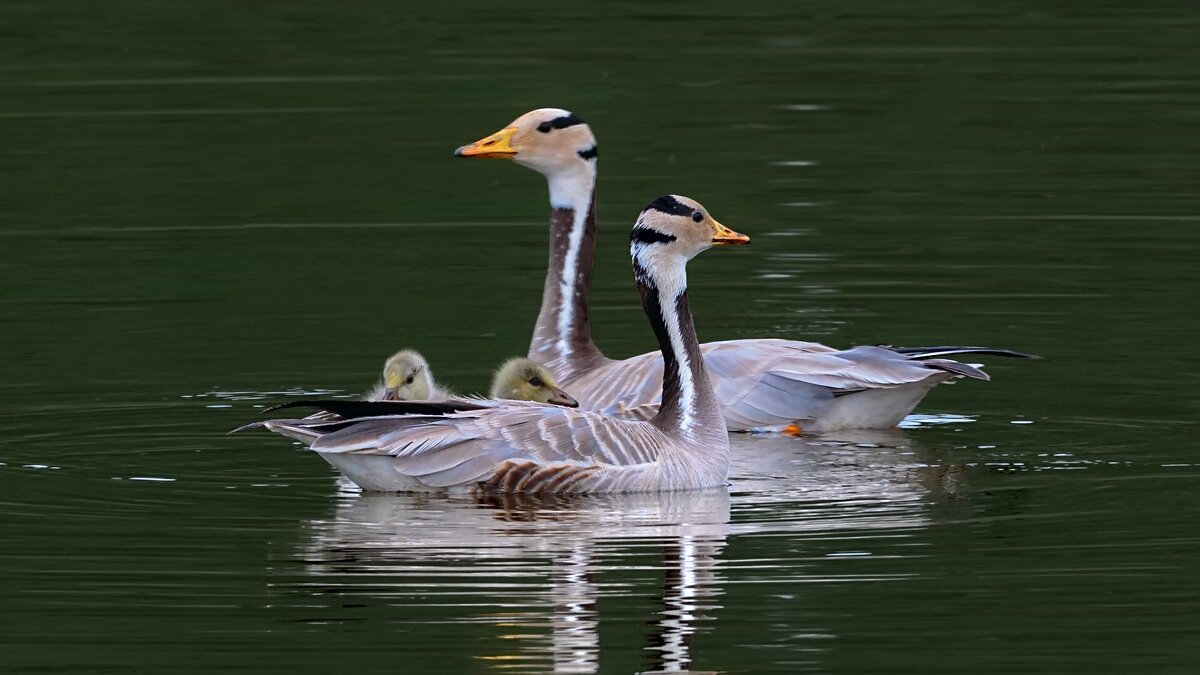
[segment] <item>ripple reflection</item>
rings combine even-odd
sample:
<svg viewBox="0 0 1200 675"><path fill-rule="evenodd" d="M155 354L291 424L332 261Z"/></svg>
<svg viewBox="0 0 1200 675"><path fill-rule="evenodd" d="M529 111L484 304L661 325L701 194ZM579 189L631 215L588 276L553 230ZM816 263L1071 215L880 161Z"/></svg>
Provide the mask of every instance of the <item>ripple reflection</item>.
<svg viewBox="0 0 1200 675"><path fill-rule="evenodd" d="M463 595L485 595L493 610L468 618L468 622L493 624L501 641L497 652L478 656L480 660L510 671L515 667L573 673L596 672L599 666L598 598L628 594L629 582L605 581L601 575L615 571L662 575L658 616L649 639L652 671L680 671L690 662L689 651L696 621L719 606L704 599L720 595L716 563L729 531L730 503L728 490L635 495L561 496L494 495L482 498L360 494L345 483L333 518L308 522L311 537L302 550L308 573L341 590L361 585L378 597L404 597L405 606L463 604Z"/></svg>
<svg viewBox="0 0 1200 675"><path fill-rule="evenodd" d="M853 529L852 553L835 546L823 558L871 555L869 536L903 537L930 524L924 499L939 482L917 460L912 442L901 433L849 434L806 441L783 437L734 436L733 496L728 489L641 495L550 496L494 495L478 499L461 496L365 494L343 479L334 511L329 517L305 522L300 552L306 579L282 586L300 587L309 598L368 594L419 614L451 608L453 624L485 626L487 638L474 657L490 668L508 671L590 673L600 670L600 602L609 597L636 603L652 596L640 654L644 672L688 672L692 665L692 646L723 607L721 601L730 583L839 583L847 581L895 581L896 576L813 569L812 558L721 560L730 537L786 536L811 541L844 539Z"/></svg>

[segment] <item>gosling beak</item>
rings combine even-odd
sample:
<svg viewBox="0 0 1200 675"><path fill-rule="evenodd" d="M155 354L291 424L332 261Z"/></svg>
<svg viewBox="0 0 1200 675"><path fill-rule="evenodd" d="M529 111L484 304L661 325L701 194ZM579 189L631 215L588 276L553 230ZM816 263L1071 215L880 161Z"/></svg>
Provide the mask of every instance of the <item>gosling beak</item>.
<svg viewBox="0 0 1200 675"><path fill-rule="evenodd" d="M395 401L399 400L394 388L389 387L384 390L382 396L382 400L387 401Z"/></svg>
<svg viewBox="0 0 1200 675"><path fill-rule="evenodd" d="M554 386L552 389L552 395L547 401L548 403L565 407L577 408L579 405L578 401L561 389Z"/></svg>
<svg viewBox="0 0 1200 675"><path fill-rule="evenodd" d="M518 153L512 146L512 139L516 131L516 127L508 127L476 142L456 148L455 156L467 157L511 159Z"/></svg>
<svg viewBox="0 0 1200 675"><path fill-rule="evenodd" d="M717 221L713 220L716 229L716 233L712 240L713 245L740 245L749 243L750 239L748 236L734 231L726 227Z"/></svg>

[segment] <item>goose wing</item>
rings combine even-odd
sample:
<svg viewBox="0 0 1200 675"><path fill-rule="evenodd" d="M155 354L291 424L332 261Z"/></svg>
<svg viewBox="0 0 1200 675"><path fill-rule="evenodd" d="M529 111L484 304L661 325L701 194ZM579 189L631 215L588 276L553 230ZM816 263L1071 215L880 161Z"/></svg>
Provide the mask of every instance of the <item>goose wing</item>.
<svg viewBox="0 0 1200 675"><path fill-rule="evenodd" d="M863 346L841 351L816 343L774 339L746 339L704 343L701 347L712 384L730 430L754 429L819 419L838 397L863 391L896 388L927 381L931 385L949 378L948 373L987 380L988 376L973 366L948 359L921 359L883 347ZM647 353L621 361L611 361L566 383L585 407L624 418L647 419L655 414L661 397L662 359L658 353Z"/></svg>
<svg viewBox="0 0 1200 675"><path fill-rule="evenodd" d="M431 487L447 487L485 482L507 491L563 491L564 484L603 472L611 481L625 473L644 473L654 466L664 448L665 436L657 428L645 422L617 420L597 413L527 402L486 402L474 409L438 414L412 414L355 418L336 422L296 425L296 420L274 420L262 424L269 429L308 442L311 449L326 455L390 456L389 469Z"/></svg>
<svg viewBox="0 0 1200 675"><path fill-rule="evenodd" d="M786 340L754 340L738 345L718 342L711 352L706 352L706 359L728 360L727 376L736 380L753 380L768 374L829 389L837 396L869 389L890 388L923 381L943 370L987 381L988 376L976 368L947 359L919 360L884 347L866 346L822 352L792 349Z"/></svg>

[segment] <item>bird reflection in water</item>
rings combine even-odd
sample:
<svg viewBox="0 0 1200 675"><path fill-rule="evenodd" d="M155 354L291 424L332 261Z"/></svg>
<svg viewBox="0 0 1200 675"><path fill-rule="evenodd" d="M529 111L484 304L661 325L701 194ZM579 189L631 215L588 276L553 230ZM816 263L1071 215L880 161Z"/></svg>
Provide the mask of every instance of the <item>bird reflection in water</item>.
<svg viewBox="0 0 1200 675"><path fill-rule="evenodd" d="M643 672L693 672L692 645L713 627L731 566L720 561L729 537L786 536L802 542L849 530L864 534L913 533L930 525L930 498L953 486L954 477L924 462L926 451L899 432L886 436L840 438L806 442L791 438L736 437L731 475L739 517L732 523L730 489L626 495L487 495L479 497L409 494L364 494L345 481L335 512L328 519L309 521L301 555L306 562L304 587L322 594L364 594L404 608L405 620L421 623L423 608L455 608L451 624L488 626L492 638L471 647L472 658L489 668L509 672L591 673L601 669L601 607L607 599L655 597L640 650ZM445 620L421 634L420 649L463 650L463 630L445 630ZM627 661L636 645L605 643L605 659ZM824 569L822 579L861 578L853 573ZM777 575L794 578L797 569L780 560ZM873 574L872 581L888 582L892 578Z"/></svg>
<svg viewBox="0 0 1200 675"><path fill-rule="evenodd" d="M369 586L373 595L404 597L406 607L416 607L415 596L444 606L446 599L476 606L481 602L499 606L500 610L464 619L494 625L505 647L496 653L481 653L476 658L506 671L593 673L600 668L598 599L627 593L627 584L601 583L601 572L632 568L621 559L638 556L637 569L645 569L644 557L649 550L661 549L661 561L650 568L662 571L661 610L651 624L649 672L679 671L687 663L696 620L719 607L699 604L699 599L718 595L714 569L728 532L730 516L729 493L724 489L684 492L622 495L488 495L477 498L444 496L359 494L343 483L343 497L333 519L310 522L312 538L303 552L309 574L336 578L341 589L348 583ZM476 587L471 601L461 598L464 584L446 580L451 574ZM370 575L369 579L348 582L345 575Z"/></svg>
<svg viewBox="0 0 1200 675"><path fill-rule="evenodd" d="M658 620L653 624L648 649L652 666L644 673L690 673L692 640L697 630L696 623L703 620L720 607L715 601L721 594L718 570L718 557L724 546L724 538L714 539L685 536L663 546L663 565L664 575L661 611Z"/></svg>

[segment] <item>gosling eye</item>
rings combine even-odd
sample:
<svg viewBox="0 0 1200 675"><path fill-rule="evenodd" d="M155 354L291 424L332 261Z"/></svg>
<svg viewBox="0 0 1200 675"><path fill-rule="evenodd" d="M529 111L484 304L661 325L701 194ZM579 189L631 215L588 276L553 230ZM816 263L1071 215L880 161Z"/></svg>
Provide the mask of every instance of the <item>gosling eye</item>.
<svg viewBox="0 0 1200 675"><path fill-rule="evenodd" d="M704 218L703 214L699 211L695 211L692 215L692 220L697 223L702 222Z"/></svg>
<svg viewBox="0 0 1200 675"><path fill-rule="evenodd" d="M536 388L540 388L544 386L544 383L541 378L536 376L529 380L529 382L532 386Z"/></svg>
<svg viewBox="0 0 1200 675"><path fill-rule="evenodd" d="M546 121L538 124L537 130L542 133L548 133L552 130L553 126L550 121Z"/></svg>
<svg viewBox="0 0 1200 675"><path fill-rule="evenodd" d="M412 384L414 381L414 375L409 375L406 380L406 384Z"/></svg>

